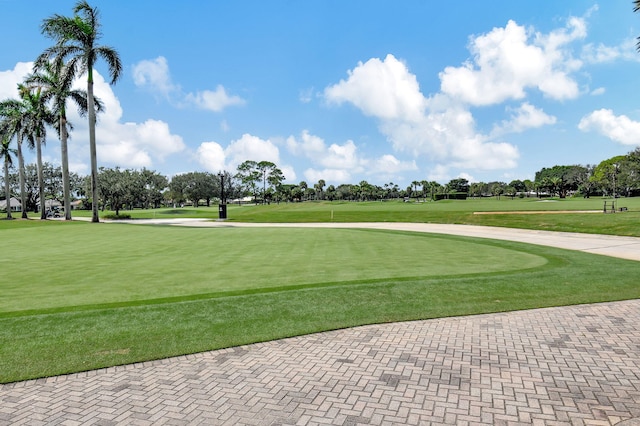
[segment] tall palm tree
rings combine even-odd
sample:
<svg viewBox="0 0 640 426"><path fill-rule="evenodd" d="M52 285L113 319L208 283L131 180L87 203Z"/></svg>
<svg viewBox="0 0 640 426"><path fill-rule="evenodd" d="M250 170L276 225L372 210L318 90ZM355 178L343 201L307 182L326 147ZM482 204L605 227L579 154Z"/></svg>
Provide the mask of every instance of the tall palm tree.
<svg viewBox="0 0 640 426"><path fill-rule="evenodd" d="M23 120L24 120L24 132L31 149L35 147L37 158L37 170L39 191L40 219L46 219L44 188L43 166L42 161L42 147L45 143L46 135L46 125L54 125L56 120L54 114L46 107L46 98L42 97L42 88L31 88L21 84L19 87L20 94L25 108Z"/></svg>
<svg viewBox="0 0 640 426"><path fill-rule="evenodd" d="M15 136L17 143L17 147L16 151L18 159L19 178L22 218L27 219L26 191L25 188L25 173L24 158L22 152L22 144L24 140L26 131L25 126L26 108L24 102L13 99L6 99L0 103L0 133L11 139Z"/></svg>
<svg viewBox="0 0 640 426"><path fill-rule="evenodd" d="M92 212L92 222L99 222L98 209L98 174L95 132L96 114L93 87L94 83L93 68L98 58L102 58L107 62L112 85L118 80L122 71L122 65L118 52L111 47L96 45L97 40L101 37L98 10L90 6L86 0L81 0L75 5L73 17L66 17L57 14L44 20L42 27L42 33L56 41L55 45L47 49L41 54L36 63L42 63L53 58L61 62L67 62L67 66L75 73L87 73L87 105L89 125L89 136L91 164Z"/></svg>
<svg viewBox="0 0 640 426"><path fill-rule="evenodd" d="M7 219L12 219L11 208L10 199L11 201L11 195L9 185L9 167L13 164L12 156L16 154L16 150L12 148L10 144L11 140L8 136L3 136L2 141L0 145L0 158L2 158L4 162L4 189L6 204Z"/></svg>
<svg viewBox="0 0 640 426"><path fill-rule="evenodd" d="M72 100L77 106L81 116L85 116L87 112L87 92L83 90L72 89L74 78L73 70L61 62L46 61L38 64L34 67L34 72L26 78L25 83L29 85L42 88L42 95L45 100L52 102L52 111L57 117L58 124L57 129L61 144L61 157L63 188L63 197L65 216L65 220L71 220L69 171L68 160L68 129L72 129L71 123L67 122L66 105L68 99ZM102 110L102 104L96 97L95 101L97 113Z"/></svg>

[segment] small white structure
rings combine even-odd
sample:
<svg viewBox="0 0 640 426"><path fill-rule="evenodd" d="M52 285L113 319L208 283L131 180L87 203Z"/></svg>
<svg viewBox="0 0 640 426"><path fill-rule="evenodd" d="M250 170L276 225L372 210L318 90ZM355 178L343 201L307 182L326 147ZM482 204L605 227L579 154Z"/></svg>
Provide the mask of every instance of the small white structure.
<svg viewBox="0 0 640 426"><path fill-rule="evenodd" d="M9 200L10 210L13 212L20 212L21 210L21 204L19 200L13 197L12 196ZM6 199L4 200L0 200L0 210L5 211L6 211L6 207L7 203Z"/></svg>
<svg viewBox="0 0 640 426"><path fill-rule="evenodd" d="M61 208L62 206L62 205L59 201L55 200L45 200L45 207L46 209Z"/></svg>

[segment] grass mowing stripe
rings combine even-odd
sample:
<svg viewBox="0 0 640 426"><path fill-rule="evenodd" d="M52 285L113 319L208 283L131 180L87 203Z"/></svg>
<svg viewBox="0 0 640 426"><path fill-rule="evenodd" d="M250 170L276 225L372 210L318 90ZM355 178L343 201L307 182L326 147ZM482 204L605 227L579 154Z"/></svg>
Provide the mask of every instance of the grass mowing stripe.
<svg viewBox="0 0 640 426"><path fill-rule="evenodd" d="M141 306L7 318L0 318L0 382L7 382L171 356L303 334L364 324L440 317L636 298L640 297L640 289L636 278L640 269L640 263L583 253L509 242L490 241L495 245L524 250L549 260L543 267L516 272L495 272L478 276L426 278L399 282L395 280L330 287L315 287L296 290ZM611 279L613 270L617 279Z"/></svg>
<svg viewBox="0 0 640 426"><path fill-rule="evenodd" d="M158 300L261 289L292 287L331 283L432 276L474 274L541 266L547 260L521 250L489 245L482 241L430 234L353 229L262 228L258 229L153 227L111 224L39 228L37 232L10 232L12 250L4 255L3 273L17 279L0 283L0 315L20 311L56 310L62 308L77 309L84 306L138 303L147 300Z"/></svg>

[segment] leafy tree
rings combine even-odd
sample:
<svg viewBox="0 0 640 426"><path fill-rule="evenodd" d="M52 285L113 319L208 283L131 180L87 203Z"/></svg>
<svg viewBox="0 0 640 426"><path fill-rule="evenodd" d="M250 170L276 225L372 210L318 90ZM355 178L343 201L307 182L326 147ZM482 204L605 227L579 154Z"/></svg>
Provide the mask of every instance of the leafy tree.
<svg viewBox="0 0 640 426"><path fill-rule="evenodd" d="M266 193L267 187L266 189L265 182L269 185L269 189L273 191L284 181L284 174L275 164L270 162L263 161L257 164L262 173L263 179L263 193Z"/></svg>
<svg viewBox="0 0 640 426"><path fill-rule="evenodd" d="M207 206L210 206L210 201L214 196L220 192L220 186L217 178L213 174L206 172L194 172L190 173L187 173L188 178L188 182L184 192L187 199L190 199L196 208L199 204L199 200L204 199Z"/></svg>
<svg viewBox="0 0 640 426"><path fill-rule="evenodd" d="M521 180L512 180L508 185L508 186L513 188L517 192L524 192L526 191L526 187L525 183ZM509 193L507 190L507 194Z"/></svg>
<svg viewBox="0 0 640 426"><path fill-rule="evenodd" d="M635 176L632 157L622 155L610 158L601 162L595 167L591 178L592 182L598 186L605 195L614 195L620 192L624 192L629 193L633 186L634 174Z"/></svg>
<svg viewBox="0 0 640 426"><path fill-rule="evenodd" d="M42 167L43 183L43 191L44 199L50 199L58 201L63 200L63 191L62 174L60 166L55 166L51 163L45 162Z"/></svg>
<svg viewBox="0 0 640 426"><path fill-rule="evenodd" d="M326 196L329 201L331 201L335 200L336 196L336 188L334 185L330 185L327 187Z"/></svg>
<svg viewBox="0 0 640 426"><path fill-rule="evenodd" d="M326 186L326 182L322 179L320 179L317 184L314 185L315 195L316 193L316 199L323 199L324 191L324 187Z"/></svg>
<svg viewBox="0 0 640 426"><path fill-rule="evenodd" d="M354 200L358 191L352 184L340 184L336 189L337 200Z"/></svg>
<svg viewBox="0 0 640 426"><path fill-rule="evenodd" d="M21 190L24 195L24 206L27 211L35 211L37 208L39 199L38 170L36 164L26 164L22 174L22 182L20 173L16 174L10 174L9 179L11 193L17 193Z"/></svg>
<svg viewBox="0 0 640 426"><path fill-rule="evenodd" d="M101 35L98 10L90 6L85 0L81 0L75 5L73 17L66 17L57 14L44 20L42 27L42 33L56 41L55 45L46 49L35 62L39 64L54 58L61 63L67 62L67 66L73 74L87 72L87 103L91 165L91 189L94 202L92 206L92 222L99 222L97 201L99 191L95 133L96 113L93 87L94 83L93 68L98 58L103 58L107 63L112 85L118 80L122 71L122 65L118 52L111 47L98 45L96 43Z"/></svg>
<svg viewBox="0 0 640 426"><path fill-rule="evenodd" d="M100 167L98 176L100 187L100 193L104 208L108 205L118 216L120 210L124 205L130 194L133 184L130 173L120 170L119 167L113 168L108 168ZM97 199L94 199L93 205L98 205Z"/></svg>
<svg viewBox="0 0 640 426"><path fill-rule="evenodd" d="M489 189L488 184L483 182L475 182L471 184L470 185L469 190L469 194L473 197L481 197L489 195L491 195Z"/></svg>
<svg viewBox="0 0 640 426"><path fill-rule="evenodd" d="M257 162L252 160L248 160L240 164L237 169L238 171L235 177L240 181L243 188L246 192L253 195L255 200L257 200L257 188L258 183L261 179L261 174L257 166Z"/></svg>
<svg viewBox="0 0 640 426"><path fill-rule="evenodd" d="M464 193L468 193L470 188L468 180L464 178L457 178L450 180L450 181L447 185L449 192Z"/></svg>
<svg viewBox="0 0 640 426"><path fill-rule="evenodd" d="M303 197L303 192L300 186L298 185L291 185L290 190L290 200L293 201L302 201Z"/></svg>
<svg viewBox="0 0 640 426"><path fill-rule="evenodd" d="M307 187L304 192L303 195L306 200L309 200L314 198L315 196L315 191L313 188L309 187Z"/></svg>
<svg viewBox="0 0 640 426"><path fill-rule="evenodd" d="M158 208L163 200L163 193L168 186L168 181L166 177L157 172L143 168L140 173L140 183L142 186L142 204L144 208L150 208L148 207Z"/></svg>
<svg viewBox="0 0 640 426"><path fill-rule="evenodd" d="M180 174L172 177L169 186L169 190L170 198L173 202L174 206L183 203L186 199L185 190L187 186L190 177L186 174Z"/></svg>
<svg viewBox="0 0 640 426"><path fill-rule="evenodd" d="M495 182L490 182L487 184L490 194L498 198L499 199L500 197L504 192L506 185L507 187L506 183L502 182L494 181Z"/></svg>
<svg viewBox="0 0 640 426"><path fill-rule="evenodd" d="M536 172L535 181L543 190L546 190L553 194L557 194L561 198L565 198L569 192L578 190L580 183L583 179L582 177L586 172L584 166L574 165L565 166L557 165L550 168L544 168Z"/></svg>
<svg viewBox="0 0 640 426"><path fill-rule="evenodd" d="M518 191L514 186L508 185L504 188L504 193L508 196L510 196L513 200L517 194Z"/></svg>
<svg viewBox="0 0 640 426"><path fill-rule="evenodd" d="M247 160L238 166L238 171L235 177L239 180L246 191L254 195L254 199L258 200L258 183L262 183L262 196L263 202L275 195L277 187L284 181L284 177L283 173L274 163L267 161L262 161L258 162L251 160ZM266 190L271 188L271 192Z"/></svg>
<svg viewBox="0 0 640 426"><path fill-rule="evenodd" d="M199 204L200 200L205 200L207 206L210 206L211 199L220 193L220 185L218 177L208 172L191 172L174 176L169 185L172 197L175 203L181 203L189 199L196 208Z"/></svg>

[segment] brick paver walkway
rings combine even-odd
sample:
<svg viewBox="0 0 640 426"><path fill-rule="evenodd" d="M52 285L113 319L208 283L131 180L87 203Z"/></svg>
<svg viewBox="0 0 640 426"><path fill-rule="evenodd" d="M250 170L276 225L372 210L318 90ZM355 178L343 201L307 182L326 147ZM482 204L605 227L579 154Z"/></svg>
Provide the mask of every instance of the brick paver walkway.
<svg viewBox="0 0 640 426"><path fill-rule="evenodd" d="M0 386L0 425L79 424L115 425L188 424L245 424L249 425L310 424L354 425L359 424L541 424L608 425L640 416L640 300L361 327L83 373Z"/></svg>

